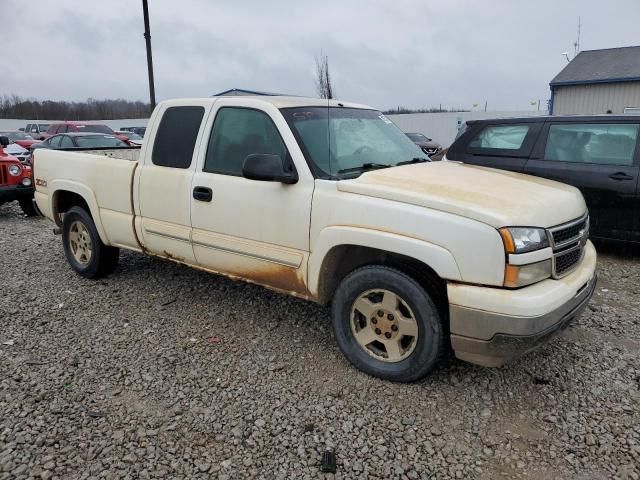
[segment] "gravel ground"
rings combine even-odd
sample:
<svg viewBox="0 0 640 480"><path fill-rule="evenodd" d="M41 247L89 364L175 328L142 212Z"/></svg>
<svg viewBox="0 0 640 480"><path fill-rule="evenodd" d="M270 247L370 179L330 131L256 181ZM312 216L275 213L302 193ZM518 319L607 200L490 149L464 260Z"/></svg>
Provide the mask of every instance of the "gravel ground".
<svg viewBox="0 0 640 480"><path fill-rule="evenodd" d="M535 479L640 478L640 257L637 252L616 253L615 246L600 256L597 294L584 316L554 342L507 367L489 370L448 358L431 376L413 385L393 384L357 372L341 355L333 338L326 308L137 254L122 252L121 265L113 276L101 281L84 280L70 270L48 220L22 218L17 208L6 204L0 213L0 480L30 478L412 478L530 478ZM320 454L328 448L336 449L337 475L319 473Z"/></svg>

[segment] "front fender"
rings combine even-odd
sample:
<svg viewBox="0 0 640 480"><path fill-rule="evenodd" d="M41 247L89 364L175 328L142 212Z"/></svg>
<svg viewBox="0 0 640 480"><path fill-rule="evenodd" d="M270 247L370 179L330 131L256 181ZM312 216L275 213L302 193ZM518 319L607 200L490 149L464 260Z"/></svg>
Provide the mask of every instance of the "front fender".
<svg viewBox="0 0 640 480"><path fill-rule="evenodd" d="M434 270L439 277L450 280L461 280L461 275L457 264L452 254L447 250L439 246L417 239L393 233L365 228L346 226L335 226L326 228L321 231L313 245L308 264L308 285L310 293L315 297L319 295L320 274L323 262L330 250L335 247L342 245L353 245L373 248L410 257L415 259L427 265Z"/></svg>
<svg viewBox="0 0 640 480"><path fill-rule="evenodd" d="M49 198L49 208L57 224L58 220L55 214L55 206L58 193L65 191L77 194L85 201L89 208L92 217L101 240L104 244L109 245L109 240L100 217L100 212L97 201L93 192L89 187L80 183L71 180L63 179L57 179L52 181L49 188L52 193Z"/></svg>

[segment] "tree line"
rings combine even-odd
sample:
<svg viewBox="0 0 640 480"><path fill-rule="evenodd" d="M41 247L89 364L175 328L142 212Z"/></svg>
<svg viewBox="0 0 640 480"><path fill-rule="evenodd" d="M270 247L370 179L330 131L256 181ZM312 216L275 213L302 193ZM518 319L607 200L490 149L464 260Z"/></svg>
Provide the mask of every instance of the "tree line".
<svg viewBox="0 0 640 480"><path fill-rule="evenodd" d="M140 101L131 101L123 99L106 99L102 100L91 98L81 102L77 102L29 99L22 98L14 94L7 95L0 95L0 118L37 120L41 119L74 120L102 120L132 118L148 118L150 114L150 104Z"/></svg>

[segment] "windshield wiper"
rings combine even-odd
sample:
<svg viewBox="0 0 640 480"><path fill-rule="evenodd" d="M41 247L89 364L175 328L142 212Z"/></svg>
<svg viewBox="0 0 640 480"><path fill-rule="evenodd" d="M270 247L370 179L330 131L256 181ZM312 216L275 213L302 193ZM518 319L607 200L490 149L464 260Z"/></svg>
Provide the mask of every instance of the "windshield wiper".
<svg viewBox="0 0 640 480"><path fill-rule="evenodd" d="M410 160L400 162L395 165L398 166L416 163L430 162L432 160L422 157L415 157Z"/></svg>
<svg viewBox="0 0 640 480"><path fill-rule="evenodd" d="M352 172L363 171L378 169L386 168L391 167L391 165L368 162L360 166L342 169L337 172L339 174Z"/></svg>

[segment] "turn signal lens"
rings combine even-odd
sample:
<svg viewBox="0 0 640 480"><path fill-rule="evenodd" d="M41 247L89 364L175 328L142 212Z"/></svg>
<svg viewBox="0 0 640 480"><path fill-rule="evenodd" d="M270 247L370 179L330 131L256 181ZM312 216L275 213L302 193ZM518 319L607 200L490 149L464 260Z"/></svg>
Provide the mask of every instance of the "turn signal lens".
<svg viewBox="0 0 640 480"><path fill-rule="evenodd" d="M503 228L499 230L499 232L503 241L506 254L507 253L515 253L515 245L509 229L505 228Z"/></svg>
<svg viewBox="0 0 640 480"><path fill-rule="evenodd" d="M504 286L510 288L516 288L521 287L535 283L550 277L551 275L551 258L543 261L525 265L513 265L509 264L505 266L504 282Z"/></svg>

